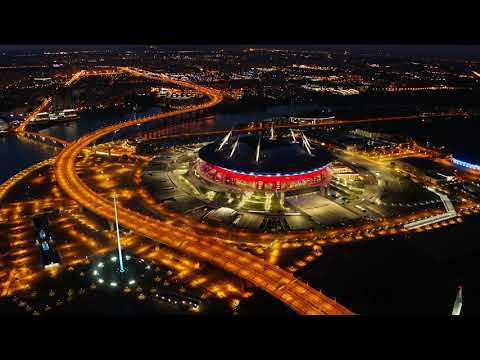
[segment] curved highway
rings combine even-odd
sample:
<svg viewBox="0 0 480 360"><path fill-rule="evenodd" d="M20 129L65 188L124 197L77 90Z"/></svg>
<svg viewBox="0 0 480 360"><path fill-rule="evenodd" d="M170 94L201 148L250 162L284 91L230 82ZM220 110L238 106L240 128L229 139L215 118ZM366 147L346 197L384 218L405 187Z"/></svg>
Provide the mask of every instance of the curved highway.
<svg viewBox="0 0 480 360"><path fill-rule="evenodd" d="M288 272L261 259L217 241L192 233L191 229L185 229L138 213L122 207L118 207L118 217L121 225L151 239L162 243L215 265L244 279L274 296L299 314L308 315L352 315L351 311L297 279ZM150 116L113 125L88 134L70 144L58 155L55 167L55 175L58 183L65 192L82 206L94 213L107 219L114 220L115 216L110 199L105 199L85 185L75 172L75 161L78 155L91 143L104 136L120 129L151 121L209 108L221 102L223 98L222 94L218 91L180 80L174 80L161 75L130 68L121 68L120 70L136 76L141 76L156 80L160 80L196 90L209 97L209 101L203 104L175 111Z"/></svg>

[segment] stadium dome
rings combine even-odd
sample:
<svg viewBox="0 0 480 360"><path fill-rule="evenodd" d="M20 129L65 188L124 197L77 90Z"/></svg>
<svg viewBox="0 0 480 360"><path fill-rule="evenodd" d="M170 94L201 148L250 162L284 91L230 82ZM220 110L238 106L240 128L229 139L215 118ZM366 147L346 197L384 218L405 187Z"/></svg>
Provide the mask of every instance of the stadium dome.
<svg viewBox="0 0 480 360"><path fill-rule="evenodd" d="M280 138L274 136L268 137L256 135L248 135L236 137L232 137L230 132L226 137L203 147L199 152L199 159L197 169L201 176L208 180L244 188L265 191L279 191L311 186L325 186L330 179L329 165L332 160L331 154L323 148L311 145L309 140L303 135L292 136L291 140Z"/></svg>

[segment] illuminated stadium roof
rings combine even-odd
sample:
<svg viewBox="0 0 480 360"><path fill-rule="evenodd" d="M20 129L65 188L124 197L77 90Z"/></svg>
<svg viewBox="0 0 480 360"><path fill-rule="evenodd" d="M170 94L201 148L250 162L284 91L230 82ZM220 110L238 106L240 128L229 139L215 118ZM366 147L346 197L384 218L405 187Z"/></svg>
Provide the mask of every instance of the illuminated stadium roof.
<svg viewBox="0 0 480 360"><path fill-rule="evenodd" d="M228 136L220 140L207 145L199 151L199 158L204 161L216 166L226 169L232 170L239 173L261 175L293 175L307 173L320 169L329 164L332 160L331 154L322 148L311 145L305 137L307 144L302 136L297 134L295 142L293 140L293 135L291 140L279 138L254 135L246 135L238 137Z"/></svg>

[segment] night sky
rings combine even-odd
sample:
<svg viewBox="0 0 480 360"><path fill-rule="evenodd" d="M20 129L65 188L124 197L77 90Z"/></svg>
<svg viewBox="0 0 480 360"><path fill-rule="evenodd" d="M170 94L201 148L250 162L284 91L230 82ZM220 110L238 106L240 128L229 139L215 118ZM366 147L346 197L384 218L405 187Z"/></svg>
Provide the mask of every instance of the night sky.
<svg viewBox="0 0 480 360"><path fill-rule="evenodd" d="M155 45L159 49L177 49L181 48L190 49L201 49L207 47L250 47L248 46L263 48L271 47L280 48L315 49L329 51L338 51L348 49L352 55L376 55L433 57L448 58L475 59L480 59L480 45L379 45L351 45L347 44L337 45L263 45L257 44L255 45L243 44L241 45ZM145 46L139 45L0 45L0 51L16 52L35 51L44 51L51 50L55 51L66 50L94 50L98 49L137 50L145 48Z"/></svg>

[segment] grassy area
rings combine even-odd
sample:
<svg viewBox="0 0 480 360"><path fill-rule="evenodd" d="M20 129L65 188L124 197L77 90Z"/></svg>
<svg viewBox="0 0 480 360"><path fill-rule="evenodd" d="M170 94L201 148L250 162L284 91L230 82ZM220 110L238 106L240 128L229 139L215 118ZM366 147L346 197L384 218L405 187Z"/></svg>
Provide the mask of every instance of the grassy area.
<svg viewBox="0 0 480 360"><path fill-rule="evenodd" d="M436 196L431 192L407 178L400 178L400 177L393 182L391 181L387 184L382 195L381 196L381 200L387 202L400 202L404 203L413 202L423 201L436 199Z"/></svg>

